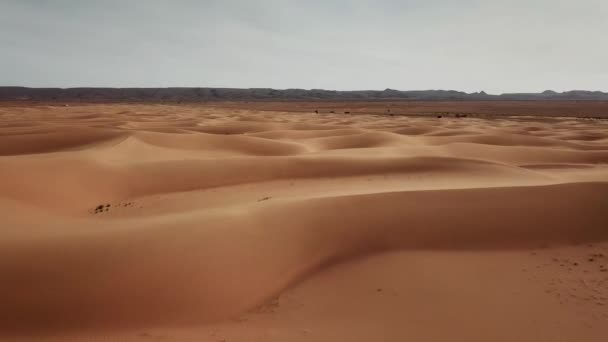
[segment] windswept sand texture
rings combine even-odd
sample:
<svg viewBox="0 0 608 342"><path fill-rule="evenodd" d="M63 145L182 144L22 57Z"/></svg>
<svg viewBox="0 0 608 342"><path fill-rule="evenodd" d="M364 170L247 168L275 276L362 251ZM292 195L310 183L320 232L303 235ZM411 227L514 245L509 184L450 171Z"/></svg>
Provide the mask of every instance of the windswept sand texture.
<svg viewBox="0 0 608 342"><path fill-rule="evenodd" d="M302 111L298 104L289 112L247 109L247 105L110 105L0 106L0 341L161 341L607 341L608 331L608 121L553 117L448 117L353 114Z"/></svg>

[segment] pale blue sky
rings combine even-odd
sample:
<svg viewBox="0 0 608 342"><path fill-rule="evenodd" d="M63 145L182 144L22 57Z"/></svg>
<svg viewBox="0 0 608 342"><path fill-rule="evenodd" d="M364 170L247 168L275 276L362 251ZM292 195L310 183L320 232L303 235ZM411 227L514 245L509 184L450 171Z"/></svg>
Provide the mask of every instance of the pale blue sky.
<svg viewBox="0 0 608 342"><path fill-rule="evenodd" d="M608 0L466 0L458 1L436 0L326 0L301 1L291 0L165 0L99 1L77 0L0 0L0 85L15 85L47 87L101 86L124 87L161 87L170 86L356 89L455 89L469 92L483 90L491 93L581 89L608 91Z"/></svg>

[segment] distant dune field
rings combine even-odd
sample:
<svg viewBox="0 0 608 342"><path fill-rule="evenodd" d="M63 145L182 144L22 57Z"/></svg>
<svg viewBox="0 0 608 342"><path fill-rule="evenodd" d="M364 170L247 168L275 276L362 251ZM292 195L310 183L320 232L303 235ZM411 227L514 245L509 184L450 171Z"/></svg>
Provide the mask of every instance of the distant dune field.
<svg viewBox="0 0 608 342"><path fill-rule="evenodd" d="M574 101L570 100L536 101L514 101L498 100L476 101L470 100L462 101L397 101L384 100L386 101L317 101L313 102L295 101L250 101L246 102L240 101L219 103L215 105L222 108L232 108L248 110L263 110L297 112L308 112L317 110L321 113L340 113L349 112L353 114L403 115L418 116L440 115L445 116L466 115L470 117L489 118L511 116L556 117L575 117L591 119L608 119L608 101Z"/></svg>
<svg viewBox="0 0 608 342"><path fill-rule="evenodd" d="M125 104L27 104L15 102L0 106L0 341L563 341L606 341L608 334L608 123L605 103L479 102L434 102L241 102L179 105Z"/></svg>

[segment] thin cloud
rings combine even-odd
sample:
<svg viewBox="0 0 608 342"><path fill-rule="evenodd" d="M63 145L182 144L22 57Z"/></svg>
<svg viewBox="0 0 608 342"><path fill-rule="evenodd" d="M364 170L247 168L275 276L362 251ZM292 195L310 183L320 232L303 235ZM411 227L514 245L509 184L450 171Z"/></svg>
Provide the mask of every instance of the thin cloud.
<svg viewBox="0 0 608 342"><path fill-rule="evenodd" d="M3 51L0 55L0 84L48 87L92 86L139 87L178 86L305 88L350 89L454 89L468 91L506 92L583 89L606 91L608 82L608 46L602 43L608 30L608 2L595 0L567 1L536 0L492 1L395 1L234 1L26 1L4 0L0 2L0 41Z"/></svg>

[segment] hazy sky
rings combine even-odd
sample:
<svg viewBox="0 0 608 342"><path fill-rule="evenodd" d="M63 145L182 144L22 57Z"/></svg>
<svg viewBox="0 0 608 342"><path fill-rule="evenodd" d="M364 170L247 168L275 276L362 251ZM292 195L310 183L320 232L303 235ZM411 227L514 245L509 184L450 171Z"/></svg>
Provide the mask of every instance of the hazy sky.
<svg viewBox="0 0 608 342"><path fill-rule="evenodd" d="M0 0L0 84L46 87L101 86L126 87L156 87L175 86L355 89L451 89L469 91L506 92L579 89L608 91L608 0L352 0L132 0Z"/></svg>

